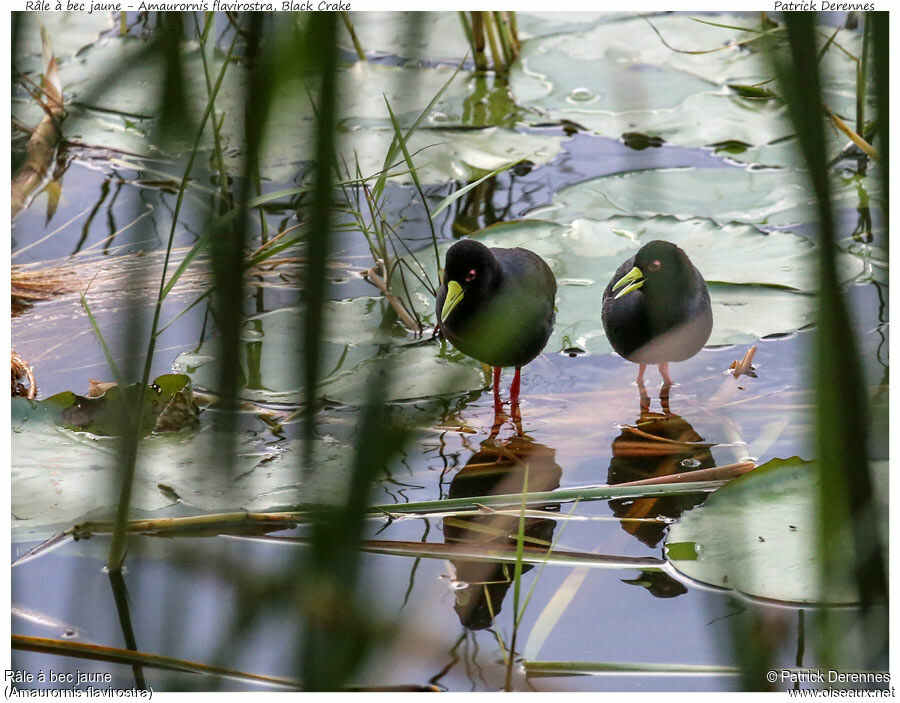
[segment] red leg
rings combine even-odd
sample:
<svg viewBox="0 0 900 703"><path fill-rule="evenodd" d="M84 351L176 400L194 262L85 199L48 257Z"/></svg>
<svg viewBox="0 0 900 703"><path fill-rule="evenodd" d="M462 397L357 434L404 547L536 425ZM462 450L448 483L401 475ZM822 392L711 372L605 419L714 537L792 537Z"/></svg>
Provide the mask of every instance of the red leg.
<svg viewBox="0 0 900 703"><path fill-rule="evenodd" d="M510 390L510 394L511 414L517 430L517 434L521 436L523 433L521 423L521 415L519 407L520 375L521 371L517 366Z"/></svg>
<svg viewBox="0 0 900 703"><path fill-rule="evenodd" d="M500 379L502 368L500 367L493 367L493 383L494 405L495 414L502 412L502 406L500 398Z"/></svg>
<svg viewBox="0 0 900 703"><path fill-rule="evenodd" d="M519 403L520 377L521 370L518 366L515 371L514 379L513 379L510 390L510 400L512 408L517 408Z"/></svg>

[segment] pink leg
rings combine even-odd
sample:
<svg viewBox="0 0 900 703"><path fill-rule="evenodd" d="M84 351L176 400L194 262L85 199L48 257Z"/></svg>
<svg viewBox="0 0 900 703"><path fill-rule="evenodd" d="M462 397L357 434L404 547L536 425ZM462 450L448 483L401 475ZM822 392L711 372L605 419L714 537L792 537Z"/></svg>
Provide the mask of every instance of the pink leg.
<svg viewBox="0 0 900 703"><path fill-rule="evenodd" d="M643 385L643 379L647 364L640 363L639 366L639 373L637 377L636 382L639 386Z"/></svg>
<svg viewBox="0 0 900 703"><path fill-rule="evenodd" d="M673 382L669 374L668 366L668 362L665 362L658 365L661 374L665 385L670 387L673 383Z"/></svg>
<svg viewBox="0 0 900 703"><path fill-rule="evenodd" d="M500 385L501 367L493 367L493 383L494 405L495 413L500 413L502 410L502 406L500 398Z"/></svg>

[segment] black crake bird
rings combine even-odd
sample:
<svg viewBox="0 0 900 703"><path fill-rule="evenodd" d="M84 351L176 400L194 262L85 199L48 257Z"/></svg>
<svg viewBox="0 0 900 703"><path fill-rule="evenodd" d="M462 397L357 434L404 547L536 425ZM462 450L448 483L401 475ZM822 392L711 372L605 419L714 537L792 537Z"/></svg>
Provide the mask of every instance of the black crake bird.
<svg viewBox="0 0 900 703"><path fill-rule="evenodd" d="M546 344L553 329L556 282L551 270L541 257L524 248L489 248L472 239L462 239L453 245L446 253L443 281L436 298L438 323L444 335L458 350L492 367L495 407L499 412L499 381L501 368L512 366L516 369L510 392L513 409L518 405L521 369L538 355Z"/></svg>
<svg viewBox="0 0 900 703"><path fill-rule="evenodd" d="M657 364L665 384L673 384L668 372L668 362L685 360L696 354L709 339L713 322L710 298L705 280L682 249L669 242L654 240L643 246L637 253L618 268L604 292L602 300L602 323L613 349L625 359L640 364L636 383L641 384L647 364Z"/></svg>

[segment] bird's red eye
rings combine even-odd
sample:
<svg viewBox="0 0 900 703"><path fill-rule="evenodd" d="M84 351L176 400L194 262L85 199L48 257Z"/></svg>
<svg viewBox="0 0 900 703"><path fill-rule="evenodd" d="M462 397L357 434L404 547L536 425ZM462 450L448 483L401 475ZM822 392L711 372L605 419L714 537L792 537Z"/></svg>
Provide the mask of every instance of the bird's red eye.
<svg viewBox="0 0 900 703"><path fill-rule="evenodd" d="M661 267L661 262L658 260L654 260L648 265L648 269L651 271L658 271Z"/></svg>
<svg viewBox="0 0 900 703"><path fill-rule="evenodd" d="M476 271L475 269L471 269L467 274L465 280L467 282L469 282L476 278Z"/></svg>

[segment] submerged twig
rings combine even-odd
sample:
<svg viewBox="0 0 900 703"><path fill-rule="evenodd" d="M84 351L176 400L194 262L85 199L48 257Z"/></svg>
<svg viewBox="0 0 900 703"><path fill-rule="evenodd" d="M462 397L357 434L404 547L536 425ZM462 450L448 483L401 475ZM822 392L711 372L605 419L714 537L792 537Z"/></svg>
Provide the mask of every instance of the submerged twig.
<svg viewBox="0 0 900 703"><path fill-rule="evenodd" d="M628 486L659 485L707 480L727 480L748 472L756 468L756 463L747 461L692 471L683 472L616 484L618 486Z"/></svg>
<svg viewBox="0 0 900 703"><path fill-rule="evenodd" d="M850 127L836 114L829 110L829 114L832 122L836 128L846 135L851 141L870 157L875 160L880 160L879 154L866 140Z"/></svg>
<svg viewBox="0 0 900 703"><path fill-rule="evenodd" d="M377 287L388 301L397 314L402 323L406 328L418 333L422 332L422 327L407 311L402 301L390 292L383 278L379 274L383 272L382 262L378 261L375 266L362 272L361 276Z"/></svg>
<svg viewBox="0 0 900 703"><path fill-rule="evenodd" d="M46 65L42 90L47 102L37 99L46 113L29 138L26 149L27 157L12 179L11 188L11 215L14 219L18 213L26 207L29 197L44 180L53 160L57 145L62 135L61 123L65 118L61 83L56 60L46 29L41 28L43 54Z"/></svg>
<svg viewBox="0 0 900 703"><path fill-rule="evenodd" d="M695 449L700 448L711 448L717 445L714 443L691 442L650 434L632 426L622 426L621 431L631 433L659 443L673 445L673 447L680 449L687 448ZM640 445L647 445L644 441Z"/></svg>

